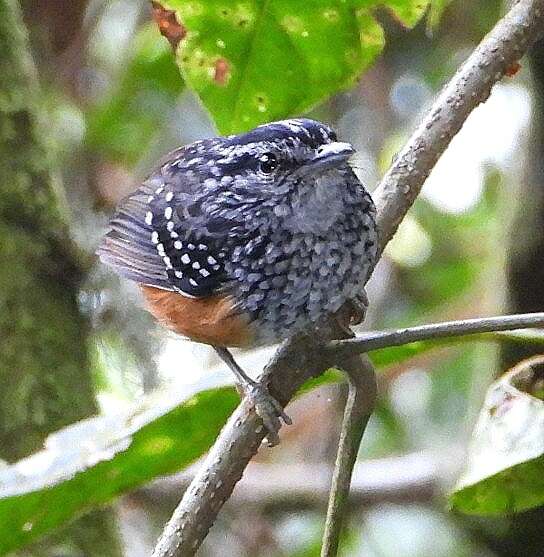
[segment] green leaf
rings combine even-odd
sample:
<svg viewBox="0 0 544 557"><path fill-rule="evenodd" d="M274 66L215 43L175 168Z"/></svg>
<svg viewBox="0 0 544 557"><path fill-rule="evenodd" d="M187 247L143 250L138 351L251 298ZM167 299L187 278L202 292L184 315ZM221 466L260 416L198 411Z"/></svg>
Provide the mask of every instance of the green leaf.
<svg viewBox="0 0 544 557"><path fill-rule="evenodd" d="M164 398L150 397L136 409L114 416L100 416L76 423L50 436L44 450L17 463L0 469L0 555L23 546L90 509L108 502L121 493L128 491L158 476L174 472L190 464L210 447L227 418L240 400L233 388L225 387L201 392L188 398Z"/></svg>
<svg viewBox="0 0 544 557"><path fill-rule="evenodd" d="M466 470L450 499L452 507L468 514L489 515L511 514L544 504L544 403L541 397L544 383L544 357L539 356L520 363L490 387L474 432Z"/></svg>
<svg viewBox="0 0 544 557"><path fill-rule="evenodd" d="M48 437L44 450L18 462L0 469L0 556L24 546L88 510L107 503L119 495L142 485L159 476L175 472L184 468L207 451L239 401L239 397L233 387L222 387L200 391L196 395L167 397L164 392L151 395L132 409L116 415L99 416L75 423ZM323 384L338 381L341 375L338 371L330 370L317 378L309 381L300 389L298 395Z"/></svg>
<svg viewBox="0 0 544 557"><path fill-rule="evenodd" d="M177 61L186 83L198 93L221 133L233 133L249 129L261 123L303 113L337 92L352 86L360 74L371 65L384 46L384 34L374 17L374 10L379 6L387 6L405 25L414 25L425 12L430 0L249 0L233 2L225 0L164 0L159 3L166 9L174 10L177 20L186 31L177 48Z"/></svg>
<svg viewBox="0 0 544 557"><path fill-rule="evenodd" d="M132 58L119 78L119 83L105 99L88 111L86 139L87 145L111 160L131 165L137 162L159 132L162 124L173 114L177 99L184 86L172 56L171 50L168 44L157 37L156 29L150 25L142 29L135 38Z"/></svg>

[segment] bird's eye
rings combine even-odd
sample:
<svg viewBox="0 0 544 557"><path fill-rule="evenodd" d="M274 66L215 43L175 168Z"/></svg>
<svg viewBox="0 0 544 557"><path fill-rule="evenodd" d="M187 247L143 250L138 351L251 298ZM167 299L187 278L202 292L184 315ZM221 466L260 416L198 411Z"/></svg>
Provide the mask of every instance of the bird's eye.
<svg viewBox="0 0 544 557"><path fill-rule="evenodd" d="M276 169L278 165L278 161L276 156L272 153L266 153L261 155L259 159L259 168L262 173L268 174L272 172Z"/></svg>

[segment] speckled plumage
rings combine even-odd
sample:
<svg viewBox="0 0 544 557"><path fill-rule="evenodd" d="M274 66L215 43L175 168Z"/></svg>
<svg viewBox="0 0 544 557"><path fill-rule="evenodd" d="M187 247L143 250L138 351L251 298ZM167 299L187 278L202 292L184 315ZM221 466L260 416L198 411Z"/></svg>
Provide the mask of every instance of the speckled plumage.
<svg viewBox="0 0 544 557"><path fill-rule="evenodd" d="M124 276L144 284L198 298L220 294L232 297L234 310L248 317L255 343L266 343L281 340L314 323L326 313L337 311L346 301L355 297L363 286L373 266L378 251L373 201L347 163L350 147L337 142L335 134L326 125L310 120L298 119L267 124L245 134L200 141L179 149L167 156L139 189L121 204L99 251L101 258Z"/></svg>

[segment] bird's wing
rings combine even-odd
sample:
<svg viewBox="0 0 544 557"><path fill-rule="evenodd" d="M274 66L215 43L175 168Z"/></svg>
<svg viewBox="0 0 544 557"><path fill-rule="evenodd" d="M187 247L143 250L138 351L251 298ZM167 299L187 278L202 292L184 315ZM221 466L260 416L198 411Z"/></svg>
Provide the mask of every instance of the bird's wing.
<svg viewBox="0 0 544 557"><path fill-rule="evenodd" d="M198 183L179 185L179 172L175 177L170 167L167 171L164 167L146 181L141 187L122 202L110 223L110 229L105 236L97 252L101 260L123 277L155 287L179 292L190 297L203 297L216 293L225 287L226 279L223 262L226 255L222 248L229 226L221 218L205 223L210 226L199 226L201 217L198 196Z"/></svg>

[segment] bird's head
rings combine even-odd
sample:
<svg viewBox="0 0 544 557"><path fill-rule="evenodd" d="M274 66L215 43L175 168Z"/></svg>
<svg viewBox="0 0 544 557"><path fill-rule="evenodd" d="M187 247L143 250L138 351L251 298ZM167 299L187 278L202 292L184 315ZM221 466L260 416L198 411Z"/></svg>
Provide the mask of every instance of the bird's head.
<svg viewBox="0 0 544 557"><path fill-rule="evenodd" d="M266 207L278 217L292 220L292 228L304 230L310 228L329 226L341 212L347 181L359 183L347 162L354 152L353 147L348 143L338 141L335 133L329 126L317 121L302 118L285 120L262 125L246 133L200 141L185 148L176 164L179 169L197 175L203 197L211 193L213 210L219 206L222 213L231 208L231 213L236 219L238 214L248 217L252 214L248 207Z"/></svg>

